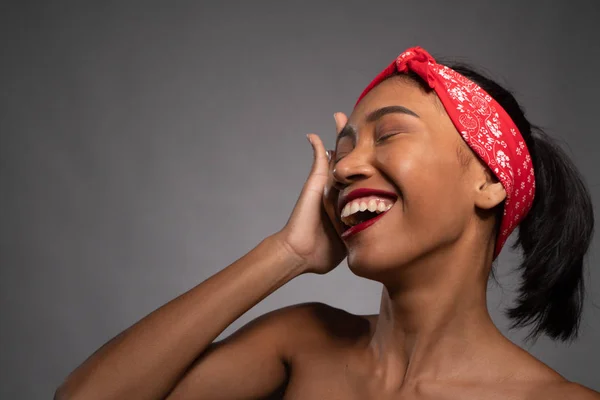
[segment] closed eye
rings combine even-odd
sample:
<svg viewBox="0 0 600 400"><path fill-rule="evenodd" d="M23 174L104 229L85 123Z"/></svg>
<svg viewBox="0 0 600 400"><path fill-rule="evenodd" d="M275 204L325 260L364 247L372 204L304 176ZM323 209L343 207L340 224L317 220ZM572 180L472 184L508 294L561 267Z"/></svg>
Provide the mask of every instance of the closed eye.
<svg viewBox="0 0 600 400"><path fill-rule="evenodd" d="M384 135L377 138L377 141L378 143L384 141L389 138L394 136L400 134L400 132L393 132Z"/></svg>

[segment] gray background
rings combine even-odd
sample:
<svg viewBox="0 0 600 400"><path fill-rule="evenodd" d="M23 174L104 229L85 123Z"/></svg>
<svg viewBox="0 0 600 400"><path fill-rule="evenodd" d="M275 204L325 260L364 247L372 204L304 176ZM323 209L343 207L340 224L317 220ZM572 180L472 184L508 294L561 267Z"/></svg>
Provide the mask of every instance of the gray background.
<svg viewBox="0 0 600 400"><path fill-rule="evenodd" d="M312 155L304 133L318 132L330 147L334 140L333 111L350 112L356 97L373 76L405 48L419 44L436 55L455 56L486 68L492 75L515 90L532 121L546 127L551 134L564 139L590 187L596 206L600 203L598 104L600 53L598 39L599 1L561 1L495 2L402 1L374 3L364 1L316 4L281 2L222 2L218 5L196 2L78 2L3 2L0 8L1 85L0 90L0 296L1 302L0 399L48 399L61 380L99 346L154 309L212 275L284 225L309 170ZM273 309L300 302L321 301L359 314L378 311L380 285L354 277L344 264L326 276L307 275L295 279L248 312L221 335L227 335L251 319ZM600 273L598 253L600 238L596 235L589 258L588 296L581 339L571 346L541 340L525 348L570 379L600 391L600 311ZM505 250L498 269L501 286L490 284L489 308L505 333L507 322L500 310L512 301L517 276L509 273L517 257ZM506 334L519 344L526 333L513 331Z"/></svg>

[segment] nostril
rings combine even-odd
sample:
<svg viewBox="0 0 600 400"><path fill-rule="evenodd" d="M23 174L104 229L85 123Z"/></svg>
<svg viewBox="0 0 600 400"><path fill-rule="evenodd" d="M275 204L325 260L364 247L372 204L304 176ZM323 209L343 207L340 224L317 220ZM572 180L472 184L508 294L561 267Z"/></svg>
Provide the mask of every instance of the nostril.
<svg viewBox="0 0 600 400"><path fill-rule="evenodd" d="M362 174L355 174L348 176L345 178L349 181L355 181L357 180L367 178Z"/></svg>
<svg viewBox="0 0 600 400"><path fill-rule="evenodd" d="M335 182L346 186L354 182L364 179L368 178L368 174L360 173L346 174L341 172L334 169L332 172Z"/></svg>

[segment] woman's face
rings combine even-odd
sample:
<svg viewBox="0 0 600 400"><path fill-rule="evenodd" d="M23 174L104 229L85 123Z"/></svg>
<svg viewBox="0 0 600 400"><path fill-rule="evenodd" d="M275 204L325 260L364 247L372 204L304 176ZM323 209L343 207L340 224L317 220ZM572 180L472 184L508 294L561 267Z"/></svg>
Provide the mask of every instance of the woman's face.
<svg viewBox="0 0 600 400"><path fill-rule="evenodd" d="M353 200L359 208L362 201L368 207L371 199L371 210L376 203L379 210L390 208L373 223L364 229L353 228L353 234L343 233L342 237L348 250L348 265L359 276L372 277L449 247L458 241L470 220L475 217L474 197L477 175L473 170L482 166L459 135L434 92L427 93L416 83L404 77L393 77L381 83L365 96L351 114L345 127L338 135L334 158L331 165L332 183L339 192L330 190L338 196L330 196L326 203L330 217L340 232L345 228L342 221L352 225L377 213L361 212L348 216L352 209L352 201L344 212L344 199L357 189L371 189L386 192L390 195L369 195L368 191L358 192L362 198Z"/></svg>

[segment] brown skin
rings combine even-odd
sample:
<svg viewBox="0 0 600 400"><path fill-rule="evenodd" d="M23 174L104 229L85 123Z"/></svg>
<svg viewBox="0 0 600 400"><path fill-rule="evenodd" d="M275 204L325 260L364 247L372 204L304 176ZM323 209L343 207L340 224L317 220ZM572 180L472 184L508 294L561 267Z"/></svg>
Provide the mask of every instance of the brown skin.
<svg viewBox="0 0 600 400"><path fill-rule="evenodd" d="M383 82L365 97L350 116L336 114L337 131L352 125L357 137L340 139L331 164L317 135L309 135L315 154L313 168L287 225L229 267L145 317L97 351L68 377L55 394L57 399L243 399L270 398L301 399L600 399L600 394L568 381L504 337L495 327L486 309L486 288L494 246L494 208L504 200L505 191L462 141L433 93L428 94L411 81L397 77ZM347 254L350 269L357 275L383 283L380 314L360 317L319 303L302 304L274 311L256 319L222 342L213 342L224 329L262 299L298 275L310 272L324 274L335 268ZM340 224L337 195L362 187L388 190L399 194L394 207L374 225L342 243L339 237ZM369 112L391 105L401 105L417 113L419 118L394 112L372 122L365 121Z"/></svg>

